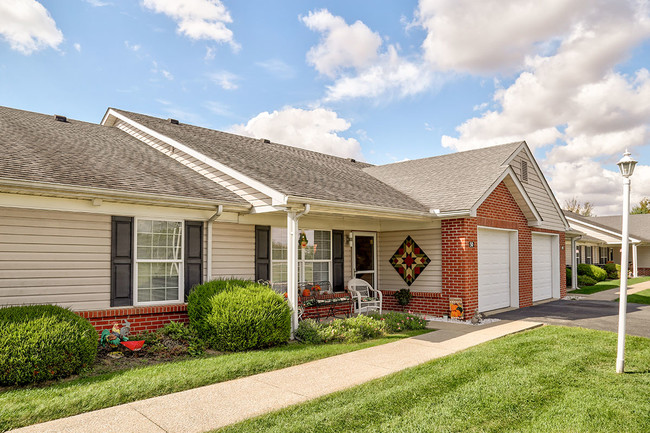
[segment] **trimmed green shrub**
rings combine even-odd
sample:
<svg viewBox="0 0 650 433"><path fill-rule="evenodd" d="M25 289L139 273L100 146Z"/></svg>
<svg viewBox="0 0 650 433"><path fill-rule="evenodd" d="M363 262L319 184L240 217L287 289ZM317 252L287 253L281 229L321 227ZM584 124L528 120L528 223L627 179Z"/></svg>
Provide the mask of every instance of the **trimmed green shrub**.
<svg viewBox="0 0 650 433"><path fill-rule="evenodd" d="M570 268L566 268L566 285L567 287L571 287L572 283L572 272Z"/></svg>
<svg viewBox="0 0 650 433"><path fill-rule="evenodd" d="M319 335L319 331L322 327L322 325L313 319L306 319L301 321L300 321L295 333L295 337L300 341L307 344L320 344L323 342Z"/></svg>
<svg viewBox="0 0 650 433"><path fill-rule="evenodd" d="M89 321L66 309L50 305L35 305L0 308L0 385L19 385L66 377L77 373L94 363L97 350L98 334Z"/></svg>
<svg viewBox="0 0 650 433"><path fill-rule="evenodd" d="M616 279L620 278L620 272L621 266L617 264L612 263L608 263L604 265L604 269L607 273L607 279Z"/></svg>
<svg viewBox="0 0 650 433"><path fill-rule="evenodd" d="M420 330L426 328L426 320L412 313L388 312L381 314L375 313L369 314L369 316L384 323L388 332L399 332L407 330Z"/></svg>
<svg viewBox="0 0 650 433"><path fill-rule="evenodd" d="M196 331L200 338L206 340L210 339L211 329L207 322L207 318L211 311L211 300L216 294L220 293L229 288L236 287L243 287L251 283L251 281L235 279L217 279L195 286L189 294L187 304L187 309L191 327Z"/></svg>
<svg viewBox="0 0 650 433"><path fill-rule="evenodd" d="M578 275L581 276L581 275L590 277L598 282L603 281L607 278L607 272L603 269L595 265L585 264L578 264Z"/></svg>
<svg viewBox="0 0 650 433"><path fill-rule="evenodd" d="M304 343L311 344L332 343L336 342L341 343L355 343L382 336L386 334L387 330L386 324L382 321L368 316L360 315L353 318L339 319L329 323L319 323L312 319L307 319L300 322L295 336Z"/></svg>
<svg viewBox="0 0 650 433"><path fill-rule="evenodd" d="M268 347L287 342L290 337L291 329L291 311L289 306L282 296L275 293L270 287L250 282L243 286L227 286L226 289L214 295L210 300L211 310L206 319L209 329L206 341L209 346L221 351L240 351Z"/></svg>
<svg viewBox="0 0 650 433"><path fill-rule="evenodd" d="M581 287L591 286L596 285L597 281L590 277L586 275L578 275L577 280L578 286Z"/></svg>

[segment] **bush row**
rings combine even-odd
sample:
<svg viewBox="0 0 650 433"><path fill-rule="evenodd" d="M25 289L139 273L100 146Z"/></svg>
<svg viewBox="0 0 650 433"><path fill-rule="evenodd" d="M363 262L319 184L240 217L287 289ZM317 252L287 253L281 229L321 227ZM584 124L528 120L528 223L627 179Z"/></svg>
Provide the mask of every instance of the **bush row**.
<svg viewBox="0 0 650 433"><path fill-rule="evenodd" d="M287 342L290 338L291 326L291 311L286 301L269 287L249 281L232 279L230 280L217 280L196 286L188 298L188 312L190 324L210 348L225 351L240 351L268 347Z"/></svg>

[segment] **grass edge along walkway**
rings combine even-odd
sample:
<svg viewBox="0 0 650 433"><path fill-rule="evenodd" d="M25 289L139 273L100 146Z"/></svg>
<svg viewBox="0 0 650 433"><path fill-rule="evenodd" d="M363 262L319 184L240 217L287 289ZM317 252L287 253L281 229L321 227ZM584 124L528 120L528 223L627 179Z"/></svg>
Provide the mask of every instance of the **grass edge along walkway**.
<svg viewBox="0 0 650 433"><path fill-rule="evenodd" d="M361 343L313 345L291 344L265 350L243 352L167 363L91 377L68 380L50 385L11 389L0 393L0 431L2 431L70 416L149 398L164 395L305 363L311 361L397 341L401 339L431 331L427 330L395 334Z"/></svg>
<svg viewBox="0 0 650 433"><path fill-rule="evenodd" d="M255 432L276 433L307 432L340 433L360 431L391 432L608 432L614 431L647 432L650 428L650 339L628 335L626 358L626 374L615 374L616 333L568 327L545 326L536 329L504 337L359 386L220 429L219 433Z"/></svg>
<svg viewBox="0 0 650 433"><path fill-rule="evenodd" d="M607 280L599 282L595 285L591 286L585 286L575 290L567 292L571 295L574 294L591 294L620 287L620 279L615 279L613 280ZM628 287L632 285L648 281L650 281L650 277L639 277L628 279Z"/></svg>

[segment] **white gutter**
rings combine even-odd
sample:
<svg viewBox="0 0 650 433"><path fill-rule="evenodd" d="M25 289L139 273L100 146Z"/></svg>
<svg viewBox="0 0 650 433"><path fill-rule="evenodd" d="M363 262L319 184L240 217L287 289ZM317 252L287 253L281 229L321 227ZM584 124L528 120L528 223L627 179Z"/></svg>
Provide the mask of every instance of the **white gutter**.
<svg viewBox="0 0 650 433"><path fill-rule="evenodd" d="M102 121L103 126L110 115L130 124L145 133L181 151L251 187L272 198L272 205L282 205L287 203L287 196L278 191L231 168L187 146L156 131L134 121L126 116L119 113L114 110L109 108Z"/></svg>
<svg viewBox="0 0 650 433"><path fill-rule="evenodd" d="M0 179L0 192L19 193L31 193L40 195L79 199L87 199L91 200L100 199L118 202L181 207L185 208L214 209L216 200L176 196L154 193L147 193L91 187L77 186L53 183L6 179ZM251 205L228 204L229 210L237 212L250 209Z"/></svg>
<svg viewBox="0 0 650 433"><path fill-rule="evenodd" d="M412 216L420 217L431 218L431 213L424 211L405 210L392 208L387 208L379 206L353 203L347 203L321 199L314 199L306 197L288 196L288 203L302 204L307 202L314 206L321 206L331 208L334 213L337 209L346 210L356 210L369 213L373 212L381 215L402 217L407 216L414 217Z"/></svg>
<svg viewBox="0 0 650 433"><path fill-rule="evenodd" d="M622 233L594 225L585 222L571 217L567 216L567 220L572 221L577 225L582 225L593 229L599 231L612 235L617 238L622 237ZM642 242L639 239L628 237L630 243L638 243Z"/></svg>
<svg viewBox="0 0 650 433"><path fill-rule="evenodd" d="M212 229L214 220L218 218L222 214L223 210L223 205L218 205L216 213L211 216L207 221L206 227L207 233L207 281L210 281L212 278L212 264L213 236Z"/></svg>

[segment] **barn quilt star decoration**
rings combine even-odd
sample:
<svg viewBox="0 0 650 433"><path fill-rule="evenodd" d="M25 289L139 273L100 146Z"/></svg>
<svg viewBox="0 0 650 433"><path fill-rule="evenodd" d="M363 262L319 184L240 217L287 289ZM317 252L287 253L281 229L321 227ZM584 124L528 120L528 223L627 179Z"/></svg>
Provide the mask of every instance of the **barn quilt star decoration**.
<svg viewBox="0 0 650 433"><path fill-rule="evenodd" d="M394 267L407 284L409 286L414 282L430 262L429 258L409 235L400 246L390 260L390 264Z"/></svg>

